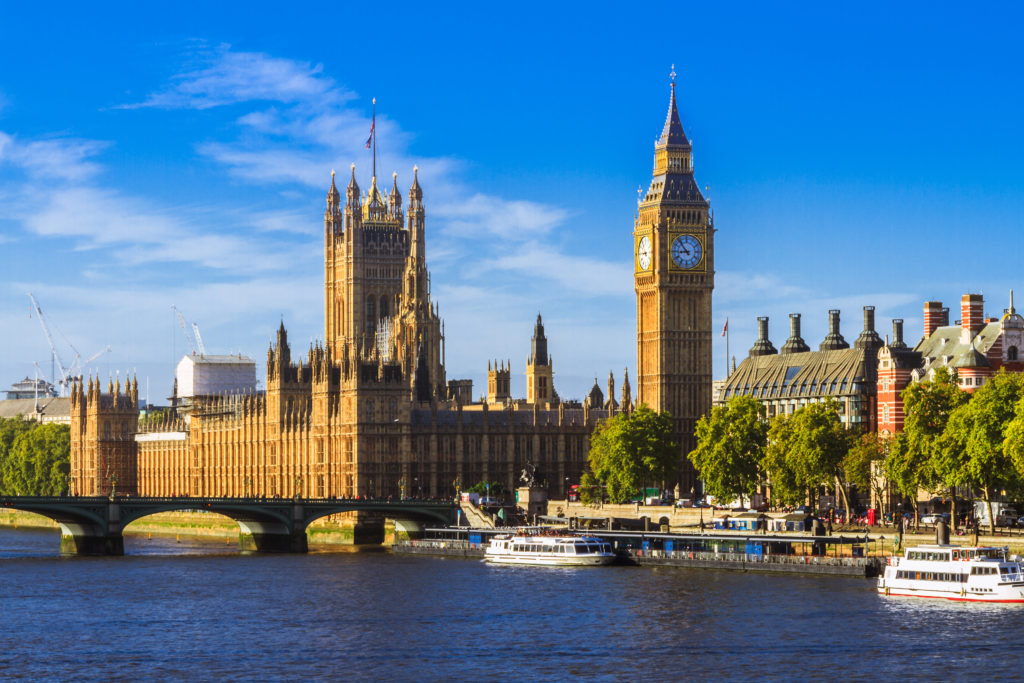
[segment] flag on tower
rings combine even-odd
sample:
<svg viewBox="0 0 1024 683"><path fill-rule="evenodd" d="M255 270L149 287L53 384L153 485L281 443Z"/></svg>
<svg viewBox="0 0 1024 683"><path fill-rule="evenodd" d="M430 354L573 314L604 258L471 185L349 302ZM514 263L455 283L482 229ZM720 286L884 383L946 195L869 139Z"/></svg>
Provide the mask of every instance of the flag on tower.
<svg viewBox="0 0 1024 683"><path fill-rule="evenodd" d="M370 133L366 142L366 148L370 149L374 138L375 130L375 106L376 100L374 97L372 100L373 110L371 126ZM375 174L375 168L374 170L374 176Z"/></svg>
<svg viewBox="0 0 1024 683"><path fill-rule="evenodd" d="M726 336L726 335L728 331L728 318L727 318L723 328L720 336Z"/></svg>

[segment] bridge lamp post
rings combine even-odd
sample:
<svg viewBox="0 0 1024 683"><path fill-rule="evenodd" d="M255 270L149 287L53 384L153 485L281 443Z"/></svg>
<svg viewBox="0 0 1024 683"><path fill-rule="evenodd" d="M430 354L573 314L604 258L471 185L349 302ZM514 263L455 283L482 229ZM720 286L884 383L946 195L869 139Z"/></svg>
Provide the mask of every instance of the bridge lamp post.
<svg viewBox="0 0 1024 683"><path fill-rule="evenodd" d="M245 497L248 498L250 497L250 493L251 477L245 477L243 483L244 485Z"/></svg>
<svg viewBox="0 0 1024 683"><path fill-rule="evenodd" d="M303 481L301 476L297 476L294 481L295 487L295 499L297 500L302 497L301 492L302 481Z"/></svg>
<svg viewBox="0 0 1024 683"><path fill-rule="evenodd" d="M406 496L405 497L406 485L406 480L404 476L399 480L400 492L400 500L405 500Z"/></svg>
<svg viewBox="0 0 1024 683"><path fill-rule="evenodd" d="M117 479L116 475L110 477L110 483L111 487L110 492L110 499L113 500L116 496L116 487Z"/></svg>
<svg viewBox="0 0 1024 683"><path fill-rule="evenodd" d="M417 498L422 498L422 494L418 483L418 477L414 477L414 487L416 494Z"/></svg>

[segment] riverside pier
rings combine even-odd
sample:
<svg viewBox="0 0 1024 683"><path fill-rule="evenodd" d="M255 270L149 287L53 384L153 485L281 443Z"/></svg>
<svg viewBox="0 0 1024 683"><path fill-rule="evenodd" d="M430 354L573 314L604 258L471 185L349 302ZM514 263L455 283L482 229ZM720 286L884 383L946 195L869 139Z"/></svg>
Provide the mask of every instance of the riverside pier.
<svg viewBox="0 0 1024 683"><path fill-rule="evenodd" d="M609 541L617 551L617 564L671 566L691 568L743 571L872 577L877 576L884 562L884 538L874 539L864 536L773 535L724 533L682 534L661 532L608 530L588 530L587 534ZM425 529L424 538L398 541L393 546L393 551L399 553L482 558L491 537L497 534L515 533L515 528L491 529L449 527Z"/></svg>

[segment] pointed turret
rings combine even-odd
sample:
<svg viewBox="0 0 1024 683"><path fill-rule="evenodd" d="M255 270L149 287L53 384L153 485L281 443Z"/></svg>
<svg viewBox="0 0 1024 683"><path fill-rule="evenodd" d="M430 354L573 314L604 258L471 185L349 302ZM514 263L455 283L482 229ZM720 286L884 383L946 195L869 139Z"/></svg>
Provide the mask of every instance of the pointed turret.
<svg viewBox="0 0 1024 683"><path fill-rule="evenodd" d="M351 175L350 182L347 187L346 193L347 205L348 208L354 209L359 207L359 201L360 189L356 180L355 173L355 165L354 162L351 166Z"/></svg>
<svg viewBox="0 0 1024 683"><path fill-rule="evenodd" d="M675 76L673 72L671 84L670 102L666 119L661 135L658 142L658 146L683 148L690 149L691 145L685 134L678 112L676 100L676 89Z"/></svg>
<svg viewBox="0 0 1024 683"><path fill-rule="evenodd" d="M393 172L393 186L388 197L388 207L389 211L392 216L400 216L402 211L402 198L397 186L397 172Z"/></svg>
<svg viewBox="0 0 1024 683"><path fill-rule="evenodd" d="M327 196L327 202L328 210L334 213L337 211L340 206L340 194L336 186L335 177L335 172L332 168L331 175L331 184Z"/></svg>
<svg viewBox="0 0 1024 683"><path fill-rule="evenodd" d="M422 190L418 181L418 166L414 166L414 179L409 191L410 203L411 206L418 206L422 201Z"/></svg>
<svg viewBox="0 0 1024 683"><path fill-rule="evenodd" d="M631 395L631 387L628 374L628 368L624 368L624 376L622 390L621 409L628 411L631 407L632 402Z"/></svg>
<svg viewBox="0 0 1024 683"><path fill-rule="evenodd" d="M542 321L541 313L538 313L533 336L531 342L531 352L530 363L536 365L548 365L547 342Z"/></svg>

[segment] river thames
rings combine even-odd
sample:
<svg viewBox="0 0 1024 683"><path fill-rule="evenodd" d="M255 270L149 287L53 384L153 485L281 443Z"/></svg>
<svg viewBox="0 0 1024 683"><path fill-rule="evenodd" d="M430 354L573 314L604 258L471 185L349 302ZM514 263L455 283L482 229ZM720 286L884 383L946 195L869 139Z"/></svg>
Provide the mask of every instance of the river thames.
<svg viewBox="0 0 1024 683"><path fill-rule="evenodd" d="M411 680L616 680L645 678L722 680L835 678L849 680L1020 679L1019 642L1024 629L1024 609L880 597L867 579L762 575L667 568L620 567L572 569L494 567L472 560L395 555L383 550L310 553L306 555L244 555L217 543L127 536L125 558L60 557L56 532L0 529L3 628L0 632L0 676L40 680L125 679L252 680L402 679Z"/></svg>

